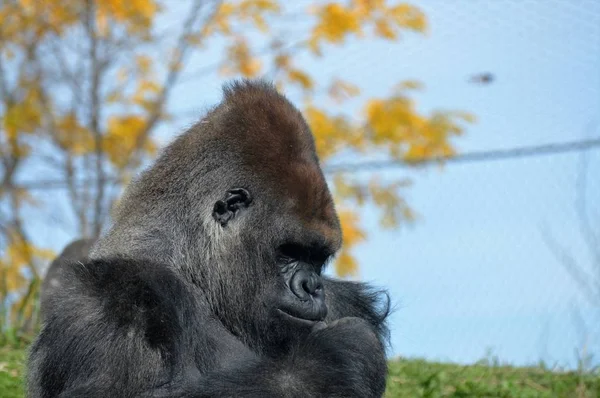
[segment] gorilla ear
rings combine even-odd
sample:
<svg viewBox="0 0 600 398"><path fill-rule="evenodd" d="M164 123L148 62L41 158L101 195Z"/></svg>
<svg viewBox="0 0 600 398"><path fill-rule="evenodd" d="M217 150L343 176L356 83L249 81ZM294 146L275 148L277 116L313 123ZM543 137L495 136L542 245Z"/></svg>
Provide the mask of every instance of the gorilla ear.
<svg viewBox="0 0 600 398"><path fill-rule="evenodd" d="M213 218L224 227L236 214L240 210L249 206L252 201L252 198L249 192L243 188L235 188L228 191L223 199L216 202L213 208Z"/></svg>

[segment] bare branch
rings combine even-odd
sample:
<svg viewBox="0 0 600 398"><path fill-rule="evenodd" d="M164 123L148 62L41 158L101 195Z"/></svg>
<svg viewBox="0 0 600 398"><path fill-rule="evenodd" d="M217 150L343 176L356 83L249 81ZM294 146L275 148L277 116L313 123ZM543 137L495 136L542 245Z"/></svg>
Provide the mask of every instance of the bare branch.
<svg viewBox="0 0 600 398"><path fill-rule="evenodd" d="M150 113L147 121L143 130L136 139L132 155L126 164L124 169L128 168L138 163L141 150L147 141L149 136L156 124L159 120L169 94L181 73L183 62L190 48L188 37L192 31L203 3L203 0L195 0L189 13L177 42L175 49L175 58L171 63L166 79ZM207 24L221 4L221 0L214 1L214 8L213 12L205 21Z"/></svg>
<svg viewBox="0 0 600 398"><path fill-rule="evenodd" d="M26 243L30 242L29 238L26 233L21 216L21 208L20 201L18 197L18 190L14 189L10 191L10 203L12 216L11 229L16 235L17 239L21 241L24 248L24 253L25 259L33 276L33 279L39 279L39 273L34 263L34 257L29 245Z"/></svg>
<svg viewBox="0 0 600 398"><path fill-rule="evenodd" d="M57 61L59 68L59 72L61 76L65 82L70 83L71 88L71 92L73 96L73 101L75 101L79 104L82 104L84 99L83 96L83 90L80 78L77 73L71 71L66 60L66 58L63 52L63 46L57 44L57 42L53 40L49 40L52 51L53 58Z"/></svg>
<svg viewBox="0 0 600 398"><path fill-rule="evenodd" d="M255 54L260 56L272 54L273 52L280 51L288 52L294 50L300 49L306 45L308 41L305 39L297 40L285 47L286 48L274 46L271 44L267 45L261 49L257 50ZM221 65L222 61L218 61L204 66L199 68L193 72L184 76L180 79L180 83L184 83L204 76L214 71Z"/></svg>
<svg viewBox="0 0 600 398"><path fill-rule="evenodd" d="M99 59L99 41L96 29L95 8L95 0L87 0L86 14L86 28L89 42L90 42L89 54L91 74L90 99L90 116L89 127L94 137L95 143L95 160L96 188L94 204L94 211L92 225L92 230L93 236L97 236L101 233L103 211L102 210L105 188L104 160L103 139L99 124L101 115L100 92L101 81L103 73L103 64Z"/></svg>

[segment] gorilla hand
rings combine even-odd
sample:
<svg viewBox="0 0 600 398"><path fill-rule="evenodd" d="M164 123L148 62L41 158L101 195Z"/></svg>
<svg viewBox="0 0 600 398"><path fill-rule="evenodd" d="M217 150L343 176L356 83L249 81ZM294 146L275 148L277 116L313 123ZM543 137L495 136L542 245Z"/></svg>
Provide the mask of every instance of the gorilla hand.
<svg viewBox="0 0 600 398"><path fill-rule="evenodd" d="M302 362L316 361L315 371L322 380L330 380L334 381L327 387L332 389L324 393L328 395L341 396L380 397L385 389L387 366L384 349L372 325L363 319L354 317L345 317L325 326L323 323L317 324L300 350L302 354Z"/></svg>

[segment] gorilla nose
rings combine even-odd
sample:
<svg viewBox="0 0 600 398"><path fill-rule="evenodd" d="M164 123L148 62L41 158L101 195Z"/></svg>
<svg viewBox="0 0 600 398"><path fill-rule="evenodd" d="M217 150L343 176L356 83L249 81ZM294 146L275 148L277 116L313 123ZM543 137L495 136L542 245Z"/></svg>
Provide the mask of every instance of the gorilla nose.
<svg viewBox="0 0 600 398"><path fill-rule="evenodd" d="M314 272L303 270L298 270L293 276L290 283L290 287L293 293L302 300L308 300L312 298L317 299L323 299L323 286L320 277Z"/></svg>

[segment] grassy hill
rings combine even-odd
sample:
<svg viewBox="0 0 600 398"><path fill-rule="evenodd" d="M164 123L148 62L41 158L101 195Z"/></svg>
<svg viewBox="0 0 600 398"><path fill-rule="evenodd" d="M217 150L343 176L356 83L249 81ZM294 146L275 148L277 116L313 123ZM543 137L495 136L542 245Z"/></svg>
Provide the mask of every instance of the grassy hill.
<svg viewBox="0 0 600 398"><path fill-rule="evenodd" d="M459 366L459 365L435 363L418 360L399 360L390 362L390 373L386 398L407 397L425 397L429 398L462 397L543 398L600 398L600 375L583 375L575 372L567 373L551 372L540 367L524 368L516 368L504 366L486 365ZM6 347L0 347L0 397L5 398L23 397L22 379L24 368L25 350Z"/></svg>

